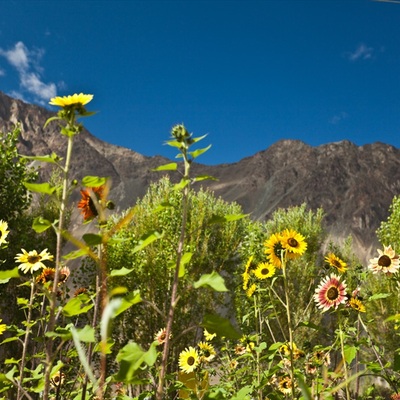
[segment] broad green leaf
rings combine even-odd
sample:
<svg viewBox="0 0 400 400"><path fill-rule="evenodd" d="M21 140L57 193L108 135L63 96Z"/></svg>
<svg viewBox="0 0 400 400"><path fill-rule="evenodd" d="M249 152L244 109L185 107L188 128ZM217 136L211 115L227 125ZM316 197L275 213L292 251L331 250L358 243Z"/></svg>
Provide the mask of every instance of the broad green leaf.
<svg viewBox="0 0 400 400"><path fill-rule="evenodd" d="M210 274L206 274L202 275L198 281L193 284L194 288L198 288L204 286L208 286L218 292L227 292L228 290L225 285L224 279L216 272L214 271Z"/></svg>
<svg viewBox="0 0 400 400"><path fill-rule="evenodd" d="M13 268L15 269L9 270L0 270L0 284L5 283L6 283L12 278L16 278L20 276L19 273L18 267Z"/></svg>
<svg viewBox="0 0 400 400"><path fill-rule="evenodd" d="M196 158L210 149L212 145L210 143L210 145L204 148L195 150L196 151L189 152L189 153L192 157L194 159Z"/></svg>
<svg viewBox="0 0 400 400"><path fill-rule="evenodd" d="M126 297L122 298L121 297L121 302L119 306L115 311L115 316L117 316L123 312L128 309L133 305L138 303L142 301L139 290L135 290L127 295Z"/></svg>
<svg viewBox="0 0 400 400"><path fill-rule="evenodd" d="M59 158L57 154L53 152L51 155L39 156L30 156L22 155L21 157L26 159L49 163L55 164L63 159Z"/></svg>
<svg viewBox="0 0 400 400"><path fill-rule="evenodd" d="M119 286L114 288L109 292L109 297L111 298L115 296L122 295L126 294L128 291L127 287Z"/></svg>
<svg viewBox="0 0 400 400"><path fill-rule="evenodd" d="M354 359L356 357L357 351L358 350L356 346L344 345L344 356L347 363L350 364Z"/></svg>
<svg viewBox="0 0 400 400"><path fill-rule="evenodd" d="M52 223L48 220L42 217L37 217L33 220L32 227L37 233L41 233L45 231L49 228L52 227Z"/></svg>
<svg viewBox="0 0 400 400"><path fill-rule="evenodd" d="M156 240L157 240L163 237L163 233L160 234L160 233L156 231L152 231L142 236L139 241L138 245L135 246L133 250L133 254L141 250Z"/></svg>
<svg viewBox="0 0 400 400"><path fill-rule="evenodd" d="M185 274L185 268L186 264L190 262L191 259L193 254L191 252L187 252L183 254L180 261L179 270L179 277L182 278Z"/></svg>
<svg viewBox="0 0 400 400"><path fill-rule="evenodd" d="M86 255L89 254L90 250L88 249L78 249L80 250L73 251L63 256L64 259L66 260L70 260L78 258Z"/></svg>
<svg viewBox="0 0 400 400"><path fill-rule="evenodd" d="M63 308L62 310L64 315L68 317L69 317L82 314L88 312L94 306L92 301L88 295L84 293L72 298L71 298Z"/></svg>
<svg viewBox="0 0 400 400"><path fill-rule="evenodd" d="M57 187L53 186L48 183L42 183L38 184L34 183L24 182L24 186L29 190L33 192L43 193L46 194L50 195L54 193L57 189Z"/></svg>
<svg viewBox="0 0 400 400"><path fill-rule="evenodd" d="M192 138L192 142L195 143L200 141L209 135L207 134L204 135L199 137Z"/></svg>
<svg viewBox="0 0 400 400"><path fill-rule="evenodd" d="M385 322L396 321L400 321L400 314L396 314L396 315L391 316L385 319Z"/></svg>
<svg viewBox="0 0 400 400"><path fill-rule="evenodd" d="M136 343L129 343L121 349L117 355L116 360L120 363L120 368L118 372L114 377L116 381L119 381L127 383L131 382L135 378L135 374L139 371L142 371L141 365L145 364L148 366L153 366L157 358L157 353L156 346L157 342L153 342L148 350L149 351L145 351Z"/></svg>
<svg viewBox="0 0 400 400"><path fill-rule="evenodd" d="M83 235L82 238L88 246L95 246L101 244L103 240L102 236L97 234L88 233Z"/></svg>
<svg viewBox="0 0 400 400"><path fill-rule="evenodd" d="M181 190L187 186L190 182L190 180L188 179L183 178L180 182L174 185L173 188L174 191Z"/></svg>
<svg viewBox="0 0 400 400"><path fill-rule="evenodd" d="M108 332L110 324L110 321L115 318L117 309L120 307L122 301L121 298L112 298L107 304L103 311L101 318L100 325L100 332L101 338L104 343L107 341L108 336Z"/></svg>
<svg viewBox="0 0 400 400"><path fill-rule="evenodd" d="M250 214L229 214L222 216L216 215L214 214L209 220L208 222L209 224L220 223L230 222L239 220L244 218L248 216Z"/></svg>
<svg viewBox="0 0 400 400"><path fill-rule="evenodd" d="M378 293L373 295L368 298L368 301L372 301L374 300L386 298L392 295L391 293Z"/></svg>
<svg viewBox="0 0 400 400"><path fill-rule="evenodd" d="M135 268L129 269L123 267L120 269L116 270L112 270L110 271L110 275L111 277L120 276L125 276L132 272L134 269Z"/></svg>
<svg viewBox="0 0 400 400"><path fill-rule="evenodd" d="M168 140L170 141L166 141L165 144L170 146L173 147L180 148L182 147L182 143L175 140Z"/></svg>
<svg viewBox="0 0 400 400"><path fill-rule="evenodd" d="M206 328L208 332L212 334L215 333L220 337L225 337L229 339L237 340L242 337L242 333L241 333L233 327L231 323L228 319L215 315L209 314L204 316L203 321L201 325Z"/></svg>
<svg viewBox="0 0 400 400"><path fill-rule="evenodd" d="M218 179L212 176L208 175L200 175L192 179L193 182L197 182L207 180L211 180L218 181Z"/></svg>
<svg viewBox="0 0 400 400"><path fill-rule="evenodd" d="M85 176L82 180L82 185L86 187L99 187L105 184L106 183L108 178L104 177L92 176Z"/></svg>
<svg viewBox="0 0 400 400"><path fill-rule="evenodd" d="M173 171L177 170L178 164L176 163L171 163L163 165L157 167L151 170L154 171L164 171L168 170Z"/></svg>
<svg viewBox="0 0 400 400"><path fill-rule="evenodd" d="M252 386L248 385L240 389L235 396L232 397L231 400L250 400L251 398L250 394L251 394L253 390Z"/></svg>

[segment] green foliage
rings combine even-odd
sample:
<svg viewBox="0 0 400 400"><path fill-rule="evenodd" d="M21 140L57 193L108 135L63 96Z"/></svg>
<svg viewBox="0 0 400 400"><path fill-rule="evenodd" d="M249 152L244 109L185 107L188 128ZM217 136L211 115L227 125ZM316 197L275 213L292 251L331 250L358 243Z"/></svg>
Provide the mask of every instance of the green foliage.
<svg viewBox="0 0 400 400"><path fill-rule="evenodd" d="M377 236L381 244L386 246L391 245L395 249L400 249L400 237L399 233L400 229L400 196L395 196L389 208L389 215L386 221L382 221L377 231Z"/></svg>

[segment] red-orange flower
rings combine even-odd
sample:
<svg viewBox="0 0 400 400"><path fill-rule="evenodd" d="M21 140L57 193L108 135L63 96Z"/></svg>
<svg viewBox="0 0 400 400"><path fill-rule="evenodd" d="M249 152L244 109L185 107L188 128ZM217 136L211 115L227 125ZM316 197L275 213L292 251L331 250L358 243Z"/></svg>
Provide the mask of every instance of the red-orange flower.
<svg viewBox="0 0 400 400"><path fill-rule="evenodd" d="M98 215L98 211L95 204L92 199L90 194L90 190L91 190L96 197L99 202L103 199L104 185L99 187L95 187L88 190L80 190L82 197L78 204L78 208L80 208L83 215L84 221L88 221L94 218Z"/></svg>

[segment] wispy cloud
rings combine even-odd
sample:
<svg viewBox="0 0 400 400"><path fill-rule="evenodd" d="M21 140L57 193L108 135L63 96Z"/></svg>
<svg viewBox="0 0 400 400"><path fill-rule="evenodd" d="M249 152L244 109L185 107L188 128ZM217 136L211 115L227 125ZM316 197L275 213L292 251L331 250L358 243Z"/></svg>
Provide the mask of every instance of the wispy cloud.
<svg viewBox="0 0 400 400"><path fill-rule="evenodd" d="M343 121L343 120L348 118L348 114L347 113L342 111L342 112L339 113L335 115L330 119L329 123L333 125L336 125Z"/></svg>
<svg viewBox="0 0 400 400"><path fill-rule="evenodd" d="M362 43L355 50L351 52L346 53L346 55L349 60L354 62L358 60L367 60L372 58L375 52L374 48L368 46Z"/></svg>
<svg viewBox="0 0 400 400"><path fill-rule="evenodd" d="M14 47L8 50L0 49L0 56L5 57L9 64L15 68L19 74L20 84L20 89L34 96L36 101L42 103L57 94L57 88L55 83L44 83L41 77L41 73L43 73L43 69L40 64L41 59L44 54L44 49L29 50L23 42L17 42ZM24 95L16 91L14 92L20 94L20 98Z"/></svg>

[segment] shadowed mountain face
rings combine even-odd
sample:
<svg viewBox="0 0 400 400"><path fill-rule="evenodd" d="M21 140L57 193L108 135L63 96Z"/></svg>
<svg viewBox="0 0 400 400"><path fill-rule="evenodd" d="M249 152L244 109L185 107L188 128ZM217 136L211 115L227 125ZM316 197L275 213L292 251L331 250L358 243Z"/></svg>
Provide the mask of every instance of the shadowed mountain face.
<svg viewBox="0 0 400 400"><path fill-rule="evenodd" d="M389 206L394 196L400 193L400 149L381 143L376 143L359 147L348 141L327 144L312 148L301 141L281 140L263 151L236 163L213 166L194 165L194 174L207 174L216 177L218 181L203 182L226 201L237 201L246 213L250 213L254 219L263 220L269 218L277 208L284 208L306 202L311 209L323 208L326 214L326 224L329 232L338 239L353 234L356 252L363 258L375 250L376 242L375 232L381 221L387 218ZM103 142L85 130L74 139L73 162L70 177L78 179L86 175L108 176L112 179L111 197L121 210L133 205L138 197L143 196L149 184L161 177L161 172L151 172L152 168L170 161L159 156L146 157L131 150ZM55 123L43 130L44 122L54 114L43 108L27 104L9 97L0 92L0 130L12 130L14 123L20 122L22 131L19 149L22 155L44 155L54 152L63 157L66 149L66 138L59 134Z"/></svg>

